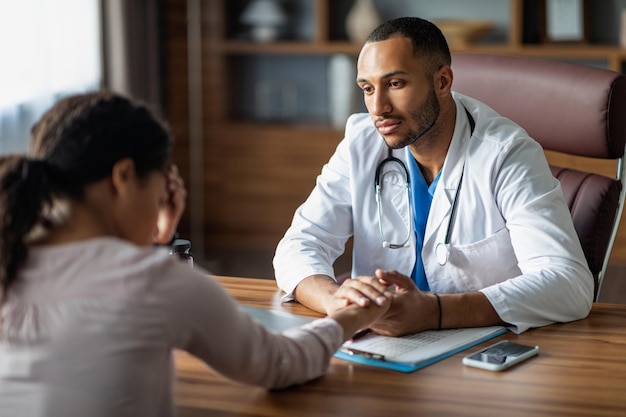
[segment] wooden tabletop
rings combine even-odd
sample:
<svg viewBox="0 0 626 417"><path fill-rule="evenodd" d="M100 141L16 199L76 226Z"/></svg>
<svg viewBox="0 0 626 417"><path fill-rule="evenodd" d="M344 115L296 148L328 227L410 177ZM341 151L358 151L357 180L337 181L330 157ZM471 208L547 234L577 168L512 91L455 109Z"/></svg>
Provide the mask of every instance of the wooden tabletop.
<svg viewBox="0 0 626 417"><path fill-rule="evenodd" d="M595 416L626 416L626 306L596 303L587 319L565 324L557 324L530 330L520 335L509 333L481 345L486 346L498 340L508 339L540 347L540 355L503 372L493 372L462 366L461 358L476 347L409 374L333 359L327 375L305 385L281 391L269 391L232 382L214 373L200 361L183 352L176 352L177 378L175 397L179 416L189 417L206 416L280 416L290 417L349 416L365 417L418 415L423 416ZM216 277L241 304L315 316L313 312L295 303L281 304L279 291L274 281L245 278Z"/></svg>

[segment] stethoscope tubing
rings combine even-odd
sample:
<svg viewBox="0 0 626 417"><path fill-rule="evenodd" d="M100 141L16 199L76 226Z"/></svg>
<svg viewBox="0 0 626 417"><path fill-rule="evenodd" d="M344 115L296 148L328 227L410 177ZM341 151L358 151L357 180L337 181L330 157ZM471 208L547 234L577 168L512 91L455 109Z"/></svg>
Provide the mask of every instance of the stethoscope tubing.
<svg viewBox="0 0 626 417"><path fill-rule="evenodd" d="M448 222L446 233L444 239L444 243L440 242L436 245L435 252L436 259L439 265L443 266L447 263L450 251L450 243L452 231L457 211L459 193L462 186L465 164L463 164L461 175L455 194L454 200L452 206L450 216Z"/></svg>
<svg viewBox="0 0 626 417"><path fill-rule="evenodd" d="M395 162L401 166L405 177L405 183L407 190L407 194L409 210L412 211L410 197L410 177L408 169L402 161L392 155L392 149L388 147L388 156L377 165L375 176L375 183L376 201L379 220L379 226L382 242L384 248L396 249L409 246L410 238L410 234L412 229L410 224L407 225L408 234L405 241L401 244L392 244L385 239L382 223L381 192L382 187L381 176L384 165L390 162ZM459 195L462 185L465 167L465 163L463 163L461 174L452 205L451 211L444 240L436 245L435 250L435 256L439 264L443 266L447 263L450 251L449 249L453 225L456 217ZM470 137L472 136L475 128L475 121L469 111L465 108L466 113L470 124ZM412 222L412 212L409 218Z"/></svg>
<svg viewBox="0 0 626 417"><path fill-rule="evenodd" d="M375 193L379 223L379 229L381 236L383 248L397 249L410 246L410 237L411 229L410 224L407 224L407 234L405 240L400 244L393 244L386 240L384 235L382 218L383 218L381 197L382 187L381 175L384 165L390 163L397 163L402 168L402 172L404 177L409 209L410 211L409 222L412 217L412 211L410 201L410 176L406 165L399 159L392 155L392 149L388 147L388 156L377 165L375 176Z"/></svg>

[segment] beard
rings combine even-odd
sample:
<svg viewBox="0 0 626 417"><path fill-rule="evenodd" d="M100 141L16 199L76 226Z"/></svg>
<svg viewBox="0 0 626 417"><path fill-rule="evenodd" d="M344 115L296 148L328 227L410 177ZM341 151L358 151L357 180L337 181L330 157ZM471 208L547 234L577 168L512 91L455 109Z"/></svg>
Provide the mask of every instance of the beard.
<svg viewBox="0 0 626 417"><path fill-rule="evenodd" d="M419 112L411 113L411 119L418 127L417 129L409 131L403 140L391 147L394 149L399 149L413 144L434 128L440 114L440 105L434 90L434 86L431 84L427 98Z"/></svg>

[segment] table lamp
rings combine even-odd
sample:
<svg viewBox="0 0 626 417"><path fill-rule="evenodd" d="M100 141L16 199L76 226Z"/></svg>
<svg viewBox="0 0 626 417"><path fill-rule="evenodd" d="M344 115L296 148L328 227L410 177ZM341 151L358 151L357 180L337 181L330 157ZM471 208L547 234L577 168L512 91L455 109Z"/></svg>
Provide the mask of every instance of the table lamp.
<svg viewBox="0 0 626 417"><path fill-rule="evenodd" d="M254 41L263 42L270 42L276 40L279 34L279 26L285 23L287 19L285 14L276 0L252 0L243 11L240 17L240 22L251 26L250 36Z"/></svg>

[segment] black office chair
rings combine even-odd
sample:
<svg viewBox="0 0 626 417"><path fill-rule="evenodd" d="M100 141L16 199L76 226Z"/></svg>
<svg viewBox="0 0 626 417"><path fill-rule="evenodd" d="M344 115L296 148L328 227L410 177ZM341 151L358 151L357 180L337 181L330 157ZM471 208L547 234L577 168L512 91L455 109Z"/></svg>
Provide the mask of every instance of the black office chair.
<svg viewBox="0 0 626 417"><path fill-rule="evenodd" d="M624 182L626 174L624 159L626 136L626 76L616 72L587 66L546 59L463 53L452 55L452 68L454 73L453 90L480 100L502 115L515 121L547 150L579 156L617 161L617 172L614 178L564 167L551 167L554 175L559 179L589 266L595 280L595 299L599 296L611 251L615 240L624 204Z"/></svg>

